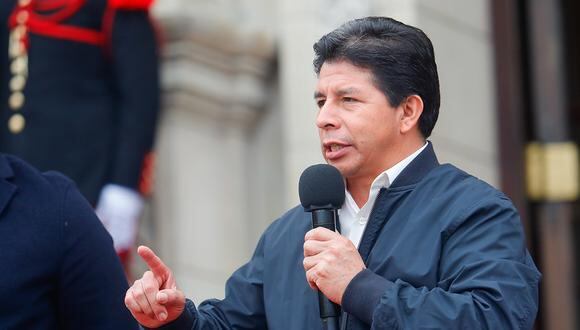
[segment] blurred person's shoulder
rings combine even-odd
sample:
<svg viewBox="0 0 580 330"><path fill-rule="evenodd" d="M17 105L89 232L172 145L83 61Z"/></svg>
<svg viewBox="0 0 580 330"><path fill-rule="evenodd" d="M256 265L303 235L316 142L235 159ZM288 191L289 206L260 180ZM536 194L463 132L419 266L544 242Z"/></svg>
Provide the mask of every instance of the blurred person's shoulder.
<svg viewBox="0 0 580 330"><path fill-rule="evenodd" d="M55 171L42 172L28 162L13 155L0 154L0 200L1 218L9 218L22 225L41 226L47 225L60 227L70 219L85 214L92 208L76 187L75 183L63 174Z"/></svg>
<svg viewBox="0 0 580 330"><path fill-rule="evenodd" d="M6 180L16 187L18 194L30 194L39 196L39 198L48 200L61 197L69 190L76 186L73 181L59 172L53 171L42 172L24 160L12 155L4 154L0 154L0 175Z"/></svg>
<svg viewBox="0 0 580 330"><path fill-rule="evenodd" d="M85 209L90 208L80 195L73 182L62 174L55 172L42 172L27 162L13 155L0 154L0 235L13 252L2 258L19 258L25 253L39 265L44 264L48 269L34 269L34 272L54 274L62 256L66 235L72 233L77 234L79 226L70 226L85 218L83 213L78 211L79 206Z"/></svg>

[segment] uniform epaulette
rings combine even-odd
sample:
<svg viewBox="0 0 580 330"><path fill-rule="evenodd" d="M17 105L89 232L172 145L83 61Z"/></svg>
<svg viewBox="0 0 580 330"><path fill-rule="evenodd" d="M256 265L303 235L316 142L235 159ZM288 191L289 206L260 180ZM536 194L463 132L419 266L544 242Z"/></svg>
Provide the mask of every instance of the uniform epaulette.
<svg viewBox="0 0 580 330"><path fill-rule="evenodd" d="M109 6L114 9L129 10L148 10L151 6L152 5L154 0L109 0Z"/></svg>

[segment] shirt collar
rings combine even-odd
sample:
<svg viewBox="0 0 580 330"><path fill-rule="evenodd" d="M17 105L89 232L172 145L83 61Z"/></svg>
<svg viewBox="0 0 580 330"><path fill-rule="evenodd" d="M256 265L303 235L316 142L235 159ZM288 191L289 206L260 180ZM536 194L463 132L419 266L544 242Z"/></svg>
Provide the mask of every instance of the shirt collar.
<svg viewBox="0 0 580 330"><path fill-rule="evenodd" d="M376 178L374 183L379 179L381 175L385 174L387 177L387 185L380 187L383 188L388 188L392 182L394 182L399 175L428 145L427 141L423 146L410 155L382 173Z"/></svg>
<svg viewBox="0 0 580 330"><path fill-rule="evenodd" d="M391 184L408 165L427 147L428 143L426 142L424 145L413 153L390 168L381 173L376 177L371 185L371 189L376 188L388 188Z"/></svg>
<svg viewBox="0 0 580 330"><path fill-rule="evenodd" d="M375 202L373 201L381 188L389 188L391 184L408 165L428 146L428 141L424 145L413 153L390 168L381 173L376 177L371 185L369 195L371 202ZM349 191L345 187L346 193L346 201L344 201L350 205L347 205L357 212L359 211L359 208L354 201ZM374 191L378 192L376 194L371 193Z"/></svg>

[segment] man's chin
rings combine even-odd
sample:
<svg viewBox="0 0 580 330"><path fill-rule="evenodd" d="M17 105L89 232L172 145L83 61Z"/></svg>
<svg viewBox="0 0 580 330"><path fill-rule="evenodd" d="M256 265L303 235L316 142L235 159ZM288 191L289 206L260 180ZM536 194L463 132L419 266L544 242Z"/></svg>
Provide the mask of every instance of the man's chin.
<svg viewBox="0 0 580 330"><path fill-rule="evenodd" d="M338 169L342 176L346 178L351 170L349 167L344 164L341 164L341 162L333 161L329 161L328 159L326 160L327 164L331 165Z"/></svg>

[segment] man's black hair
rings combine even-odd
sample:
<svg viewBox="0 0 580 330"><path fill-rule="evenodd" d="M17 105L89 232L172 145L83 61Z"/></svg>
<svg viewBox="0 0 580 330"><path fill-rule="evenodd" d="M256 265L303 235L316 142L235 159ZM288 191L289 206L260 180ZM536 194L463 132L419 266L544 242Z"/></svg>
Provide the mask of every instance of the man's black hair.
<svg viewBox="0 0 580 330"><path fill-rule="evenodd" d="M402 23L394 19L383 17L367 17L350 21L324 36L314 44L315 58L313 63L316 74L320 73L321 68L324 63L345 60L356 66L370 70L378 87L386 96L392 106L399 106L406 97L415 94L422 98L424 105L423 112L419 120L419 129L425 138L429 137L438 117L440 102L439 81L432 43L422 30Z"/></svg>

